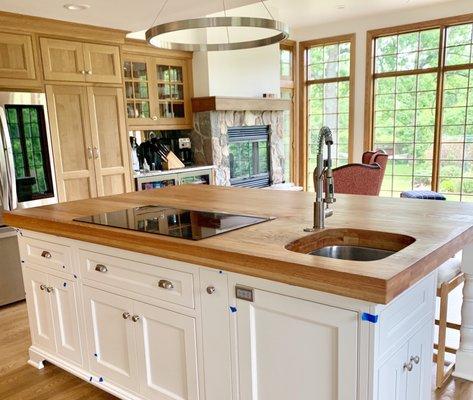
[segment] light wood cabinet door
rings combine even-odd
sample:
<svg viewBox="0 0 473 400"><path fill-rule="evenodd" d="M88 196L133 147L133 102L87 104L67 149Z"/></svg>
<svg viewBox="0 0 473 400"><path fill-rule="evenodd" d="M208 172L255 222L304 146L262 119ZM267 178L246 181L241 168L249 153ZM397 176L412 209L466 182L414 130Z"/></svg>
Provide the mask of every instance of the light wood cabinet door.
<svg viewBox="0 0 473 400"><path fill-rule="evenodd" d="M36 79L36 75L32 39L30 35L23 35L0 32L0 78L29 79Z"/></svg>
<svg viewBox="0 0 473 400"><path fill-rule="evenodd" d="M86 73L84 62L84 47L83 43L70 41L47 38L40 38L41 54L43 64L44 76L46 80L70 81L77 82L84 82Z"/></svg>
<svg viewBox="0 0 473 400"><path fill-rule="evenodd" d="M48 286L48 275L28 268L24 268L23 273L26 295L29 322L33 344L43 350L53 353L56 351L54 332L54 327L51 303L51 297L47 290Z"/></svg>
<svg viewBox="0 0 473 400"><path fill-rule="evenodd" d="M112 88L88 87L88 102L91 121L91 126L96 179L98 196L103 196L123 193L131 191L132 186L131 182L130 155L129 145L124 112L123 94L122 89L116 88Z"/></svg>
<svg viewBox="0 0 473 400"><path fill-rule="evenodd" d="M296 399L339 400L355 400L357 396L357 337L358 313L255 289L254 294L255 302L237 300L236 312L237 326L237 343L240 398L247 400L279 400Z"/></svg>
<svg viewBox="0 0 473 400"><path fill-rule="evenodd" d="M79 319L77 306L78 302L77 293L77 283L68 279L60 278L53 276L49 276L49 286L53 288L51 293L51 299L55 331L56 346L58 355L82 367L82 352L79 329Z"/></svg>
<svg viewBox="0 0 473 400"><path fill-rule="evenodd" d="M55 163L59 201L69 201L92 198L97 196L97 188L95 176L93 153L93 147L90 128L90 122L86 88L79 86L54 86L48 85L46 89L51 128L52 145Z"/></svg>
<svg viewBox="0 0 473 400"><path fill-rule="evenodd" d="M88 43L83 44L86 75L86 82L113 83L122 83L122 78L119 47L115 46L94 44Z"/></svg>
<svg viewBox="0 0 473 400"><path fill-rule="evenodd" d="M86 325L90 368L93 373L124 388L134 390L138 390L137 361L135 351L134 324L131 320L133 309L133 300L83 285L84 301L84 309Z"/></svg>
<svg viewBox="0 0 473 400"><path fill-rule="evenodd" d="M134 314L140 318L134 323L136 327L137 353L139 364L140 393L146 398L164 400L195 400L199 399L198 388L197 357L196 328L194 318L183 315L170 311L135 301Z"/></svg>

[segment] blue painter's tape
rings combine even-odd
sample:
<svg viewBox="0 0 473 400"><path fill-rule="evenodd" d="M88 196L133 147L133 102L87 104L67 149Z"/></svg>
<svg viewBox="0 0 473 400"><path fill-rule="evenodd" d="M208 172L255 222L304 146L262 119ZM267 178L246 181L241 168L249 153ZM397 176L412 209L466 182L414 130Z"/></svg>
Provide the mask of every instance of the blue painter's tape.
<svg viewBox="0 0 473 400"><path fill-rule="evenodd" d="M235 307L230 306L230 309L232 313L233 313L237 312L237 308Z"/></svg>
<svg viewBox="0 0 473 400"><path fill-rule="evenodd" d="M378 322L379 317L380 316L367 313L362 313L361 319L364 321L366 321L375 324Z"/></svg>

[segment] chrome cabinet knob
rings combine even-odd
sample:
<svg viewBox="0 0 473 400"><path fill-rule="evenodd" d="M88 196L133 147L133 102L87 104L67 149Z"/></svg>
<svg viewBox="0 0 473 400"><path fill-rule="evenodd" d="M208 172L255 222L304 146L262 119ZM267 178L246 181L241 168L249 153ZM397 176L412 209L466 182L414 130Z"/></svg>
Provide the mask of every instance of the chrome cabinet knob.
<svg viewBox="0 0 473 400"><path fill-rule="evenodd" d="M132 321L134 322L138 322L140 319L141 318L137 315L133 315L132 317Z"/></svg>
<svg viewBox="0 0 473 400"><path fill-rule="evenodd" d="M46 289L47 293L52 293L54 289L53 287L47 287Z"/></svg>
<svg viewBox="0 0 473 400"><path fill-rule="evenodd" d="M45 289L46 291L47 286L43 284L40 285L40 290L44 291Z"/></svg>
<svg viewBox="0 0 473 400"><path fill-rule="evenodd" d="M415 364L419 364L420 362L420 357L418 356L411 356L410 360L411 364L413 361Z"/></svg>
<svg viewBox="0 0 473 400"><path fill-rule="evenodd" d="M84 74L85 76L86 72L85 70L81 70L80 72L83 76Z"/></svg>
<svg viewBox="0 0 473 400"><path fill-rule="evenodd" d="M130 313L128 312L123 312L122 316L124 320L125 318L125 320L129 318L130 318Z"/></svg>
<svg viewBox="0 0 473 400"><path fill-rule="evenodd" d="M86 71L85 71L87 75L92 75L92 70L88 70Z"/></svg>
<svg viewBox="0 0 473 400"><path fill-rule="evenodd" d="M95 271L103 273L105 273L109 270L108 269L105 265L101 264L97 264L95 268Z"/></svg>
<svg viewBox="0 0 473 400"><path fill-rule="evenodd" d="M206 292L209 294L213 294L216 290L217 289L213 286L209 286L206 288Z"/></svg>
<svg viewBox="0 0 473 400"><path fill-rule="evenodd" d="M412 362L408 362L410 363L405 363L403 367L405 371L406 369L408 372L412 371L413 367L413 366Z"/></svg>
<svg viewBox="0 0 473 400"><path fill-rule="evenodd" d="M52 257L51 253L47 251L43 251L41 254L41 257L48 259L50 259Z"/></svg>
<svg viewBox="0 0 473 400"><path fill-rule="evenodd" d="M157 121L156 120L158 119L157 116L153 116L152 119L153 120Z"/></svg>
<svg viewBox="0 0 473 400"><path fill-rule="evenodd" d="M158 283L158 287L169 290L172 290L174 287L173 283L171 281L167 280L160 280Z"/></svg>

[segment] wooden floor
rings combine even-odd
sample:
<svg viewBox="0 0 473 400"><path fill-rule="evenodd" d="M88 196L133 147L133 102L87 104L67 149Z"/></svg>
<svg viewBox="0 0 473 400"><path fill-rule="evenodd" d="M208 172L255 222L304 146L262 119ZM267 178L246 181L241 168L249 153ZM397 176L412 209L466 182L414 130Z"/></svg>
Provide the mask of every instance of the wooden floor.
<svg viewBox="0 0 473 400"><path fill-rule="evenodd" d="M24 301L10 306L0 307L0 400L112 400L116 398L80 379L50 364L46 364L44 370L38 370L27 364L27 350L30 343L26 307ZM442 391L432 393L432 399L439 400L473 400L473 383L458 379L452 379Z"/></svg>

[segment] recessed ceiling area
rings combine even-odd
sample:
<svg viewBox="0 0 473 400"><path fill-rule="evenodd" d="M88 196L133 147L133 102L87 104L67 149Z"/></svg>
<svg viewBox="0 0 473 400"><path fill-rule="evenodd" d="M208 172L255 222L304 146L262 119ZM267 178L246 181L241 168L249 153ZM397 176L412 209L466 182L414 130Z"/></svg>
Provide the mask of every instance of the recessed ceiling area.
<svg viewBox="0 0 473 400"><path fill-rule="evenodd" d="M158 12L165 0L80 0L76 2L65 0L0 0L0 10L23 14L125 30L133 32L148 29L152 24ZM453 2L459 0L267 0L266 4L275 11L277 18L289 24L291 29L378 14L384 14L398 10L422 7L442 3ZM159 18L158 23L166 22L189 18L196 18L222 11L224 0L168 0ZM259 2L258 0L225 0L225 6L227 10ZM64 8L66 4L91 6L78 10L71 10Z"/></svg>

